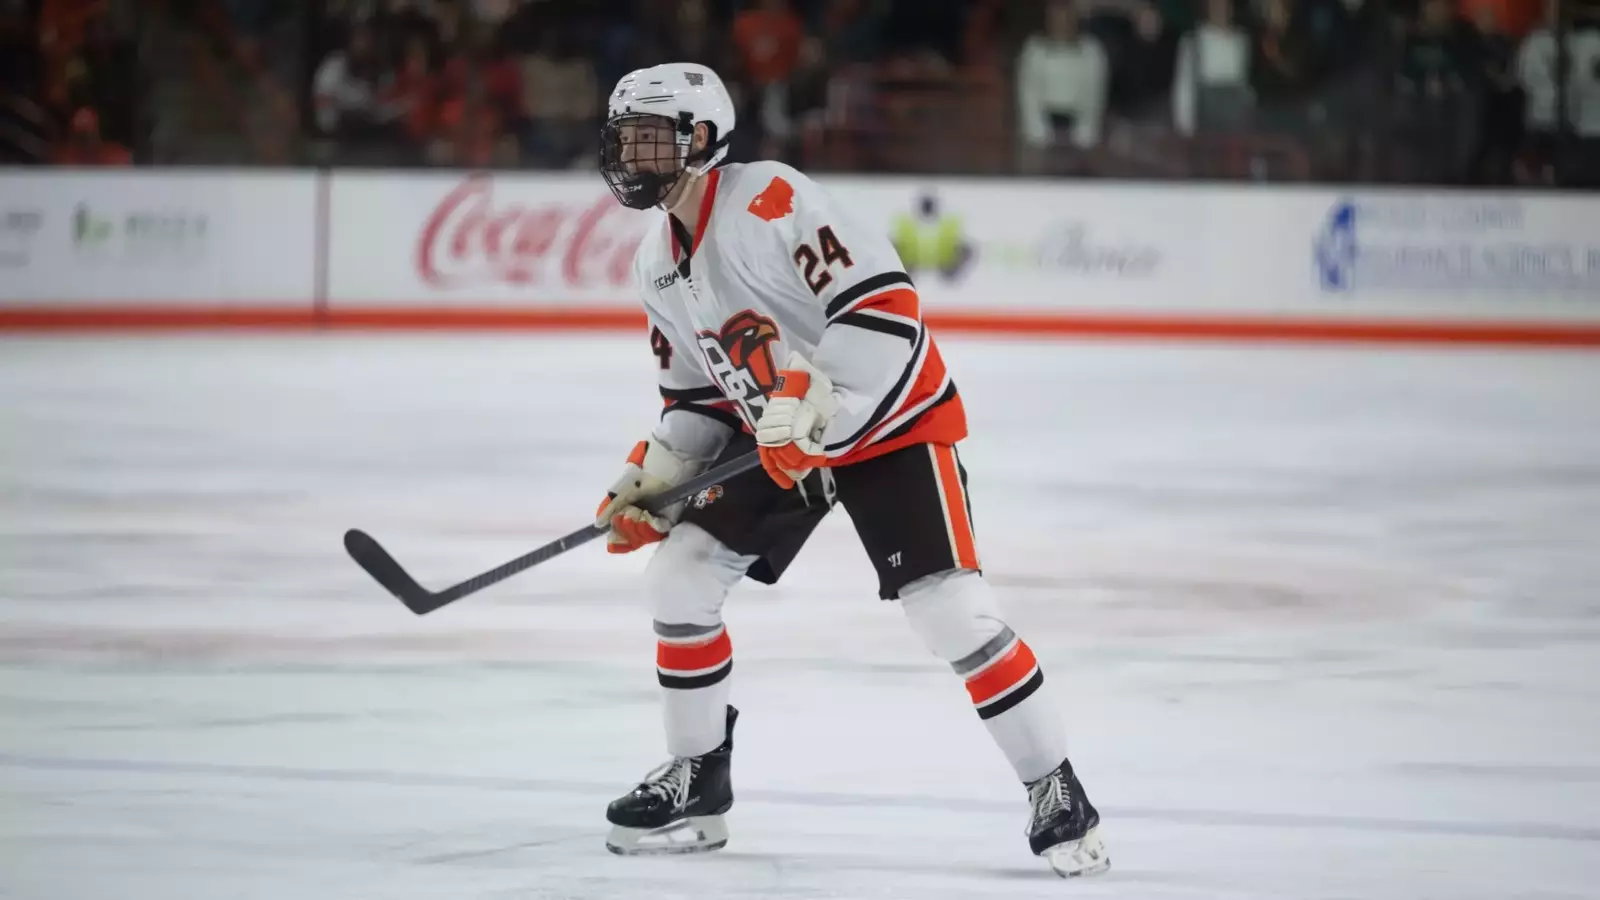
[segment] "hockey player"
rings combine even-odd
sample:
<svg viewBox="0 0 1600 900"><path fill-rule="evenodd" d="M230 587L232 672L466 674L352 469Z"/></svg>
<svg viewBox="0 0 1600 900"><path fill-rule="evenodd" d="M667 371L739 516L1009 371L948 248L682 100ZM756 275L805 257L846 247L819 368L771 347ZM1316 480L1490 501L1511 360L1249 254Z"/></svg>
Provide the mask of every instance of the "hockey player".
<svg viewBox="0 0 1600 900"><path fill-rule="evenodd" d="M631 72L612 91L601 143L601 171L619 202L635 210L664 209L660 227L647 233L634 261L634 276L646 309L665 410L649 437L636 446L596 514L612 552L625 553L660 541L645 571L646 592L652 609L669 760L608 808L610 850L623 854L712 850L728 841L722 817L732 805L730 762L737 711L729 705L732 646L720 612L729 590L744 577L774 584L835 501L843 504L877 570L881 598L899 600L913 630L962 680L979 716L1027 789L1033 809L1026 830L1031 849L1062 875L1092 874L1110 866L1096 829L1100 820L1066 757L1064 735L1031 648L1008 625L980 571L963 468L955 446L967 433L962 401L920 314L918 296L883 228L860 222L804 174L774 161L719 167L735 124L733 104L717 74L702 65L666 64ZM666 515L653 516L635 504L707 467L758 450L763 467L707 490Z"/></svg>

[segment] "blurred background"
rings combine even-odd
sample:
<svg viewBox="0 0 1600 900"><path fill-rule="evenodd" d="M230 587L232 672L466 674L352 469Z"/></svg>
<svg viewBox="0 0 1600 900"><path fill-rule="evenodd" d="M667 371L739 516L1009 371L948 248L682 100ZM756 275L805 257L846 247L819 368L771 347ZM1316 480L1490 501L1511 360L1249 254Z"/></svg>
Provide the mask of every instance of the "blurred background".
<svg viewBox="0 0 1600 900"><path fill-rule="evenodd" d="M377 898L1036 898L1062 888L1021 840L1028 802L950 673L873 591L872 569L843 510L829 517L779 586L738 586L726 612L738 649L739 799L729 850L705 860L618 861L604 851L602 810L663 752L642 552L615 558L592 543L419 621L350 563L339 541L347 527L369 529L429 588L443 588L580 527L662 407L630 260L661 215L623 210L595 171L604 95L627 70L668 60L705 62L724 74L741 107L730 159L778 158L801 168L893 237L967 405L973 435L961 445L986 574L1045 667L1116 862L1093 896L1164 900L1595 900L1600 874L1600 194L1600 0L0 0L0 898Z"/></svg>
<svg viewBox="0 0 1600 900"><path fill-rule="evenodd" d="M590 168L604 91L631 68L668 60L703 62L726 74L741 109L732 159L778 158L808 170L1130 178L1592 187L1600 181L1600 0L608 0L4 0L0 13L0 163L35 165L467 166L527 169Z"/></svg>

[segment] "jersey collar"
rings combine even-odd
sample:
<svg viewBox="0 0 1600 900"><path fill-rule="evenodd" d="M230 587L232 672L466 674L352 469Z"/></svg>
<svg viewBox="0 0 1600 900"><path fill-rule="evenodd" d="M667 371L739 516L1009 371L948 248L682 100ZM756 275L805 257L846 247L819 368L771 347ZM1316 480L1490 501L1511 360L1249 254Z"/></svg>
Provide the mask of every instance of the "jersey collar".
<svg viewBox="0 0 1600 900"><path fill-rule="evenodd" d="M712 169L707 175L707 182L698 213L696 228L688 254L691 258L696 253L704 238L714 204L721 173L721 169ZM672 227L670 220L668 229L673 258L676 261L683 250L676 229Z"/></svg>

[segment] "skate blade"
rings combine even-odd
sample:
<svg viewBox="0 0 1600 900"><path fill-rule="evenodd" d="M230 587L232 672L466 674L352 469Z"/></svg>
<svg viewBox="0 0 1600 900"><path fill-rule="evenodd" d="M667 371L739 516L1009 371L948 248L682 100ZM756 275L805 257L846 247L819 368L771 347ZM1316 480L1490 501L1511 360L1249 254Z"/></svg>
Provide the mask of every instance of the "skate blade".
<svg viewBox="0 0 1600 900"><path fill-rule="evenodd" d="M1098 828L1089 830L1080 840L1063 843L1047 849L1042 854L1056 874L1064 878L1099 875L1110 868L1110 860L1105 848L1098 835Z"/></svg>
<svg viewBox="0 0 1600 900"><path fill-rule="evenodd" d="M629 828L614 825L606 841L607 850L615 854L629 856L680 854L706 852L718 849L726 845L729 835L721 814L686 818L656 829Z"/></svg>

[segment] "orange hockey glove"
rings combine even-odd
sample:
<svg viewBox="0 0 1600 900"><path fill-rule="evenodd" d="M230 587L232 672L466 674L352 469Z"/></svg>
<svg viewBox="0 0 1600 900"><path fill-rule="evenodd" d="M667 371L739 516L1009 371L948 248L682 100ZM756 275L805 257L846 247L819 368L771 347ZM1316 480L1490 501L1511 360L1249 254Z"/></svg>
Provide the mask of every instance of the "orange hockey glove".
<svg viewBox="0 0 1600 900"><path fill-rule="evenodd" d="M689 475L687 462L654 439L639 442L630 454L623 475L611 486L597 511L596 526L610 528L607 538L607 551L613 553L627 553L663 539L682 509L681 504L661 515L653 515L636 505L637 501L665 490Z"/></svg>
<svg viewBox="0 0 1600 900"><path fill-rule="evenodd" d="M791 488L816 468L827 465L822 435L839 406L831 381L797 353L792 353L787 368L779 372L775 387L756 426L755 436L764 469L781 488Z"/></svg>

